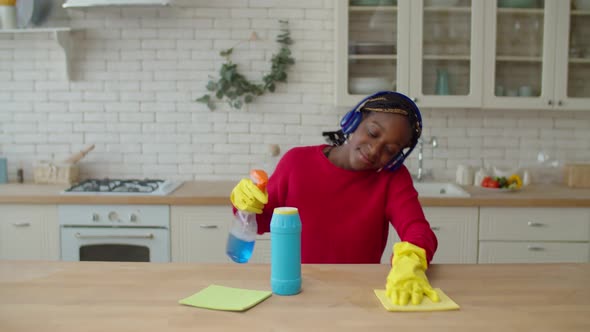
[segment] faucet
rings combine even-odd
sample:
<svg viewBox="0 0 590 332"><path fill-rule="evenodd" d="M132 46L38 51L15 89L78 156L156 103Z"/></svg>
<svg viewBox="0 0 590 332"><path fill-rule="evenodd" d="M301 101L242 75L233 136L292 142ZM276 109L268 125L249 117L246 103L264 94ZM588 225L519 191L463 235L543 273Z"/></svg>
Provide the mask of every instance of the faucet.
<svg viewBox="0 0 590 332"><path fill-rule="evenodd" d="M416 181L421 182L424 177L426 172L424 171L423 166L423 150L424 140L425 139L421 138L418 141L418 168L417 173L415 177ZM433 148L437 148L438 144L437 138L434 136L427 141L427 144L431 144Z"/></svg>

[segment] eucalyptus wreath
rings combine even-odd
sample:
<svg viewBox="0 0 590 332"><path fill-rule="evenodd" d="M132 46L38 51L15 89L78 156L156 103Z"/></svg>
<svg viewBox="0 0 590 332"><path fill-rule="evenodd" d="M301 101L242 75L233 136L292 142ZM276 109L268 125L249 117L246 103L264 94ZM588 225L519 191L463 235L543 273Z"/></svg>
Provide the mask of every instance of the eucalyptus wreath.
<svg viewBox="0 0 590 332"><path fill-rule="evenodd" d="M225 100L233 109L241 109L244 103L250 103L258 96L262 95L268 91L272 93L276 88L276 84L280 82L286 82L288 77L287 72L290 66L294 64L295 60L291 56L291 51L289 47L293 42L290 36L290 32L288 28L288 21L284 20L279 20L281 33L277 36L276 41L280 46L279 52L272 55L271 60L271 69L269 73L263 76L261 83L250 82L246 77L238 72L237 64L233 63L231 59L234 47L220 51L220 56L224 57L225 61L222 65L219 72L219 76L218 80L210 79L205 88L210 92L195 100L206 104L210 110L214 110L215 106L214 99L221 100Z"/></svg>

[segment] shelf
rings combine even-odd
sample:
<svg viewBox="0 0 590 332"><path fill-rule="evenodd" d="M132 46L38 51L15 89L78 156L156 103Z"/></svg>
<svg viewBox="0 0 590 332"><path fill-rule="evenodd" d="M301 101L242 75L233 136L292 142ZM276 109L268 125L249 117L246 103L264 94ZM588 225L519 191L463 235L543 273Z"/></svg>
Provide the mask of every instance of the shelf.
<svg viewBox="0 0 590 332"><path fill-rule="evenodd" d="M427 7L424 7L424 12L436 12L455 13L471 13L471 7L444 7L431 6Z"/></svg>
<svg viewBox="0 0 590 332"><path fill-rule="evenodd" d="M524 56L497 56L495 61L502 62L542 62L542 57Z"/></svg>
<svg viewBox="0 0 590 332"><path fill-rule="evenodd" d="M397 6L350 6L349 9L350 12L366 12L385 11L389 11L393 12L397 11Z"/></svg>
<svg viewBox="0 0 590 332"><path fill-rule="evenodd" d="M569 61L569 63L578 64L590 64L590 58L570 58Z"/></svg>
<svg viewBox="0 0 590 332"><path fill-rule="evenodd" d="M590 16L590 10L572 10L571 13L571 15L584 16Z"/></svg>
<svg viewBox="0 0 590 332"><path fill-rule="evenodd" d="M68 0L63 4L63 8L70 8L74 9L79 8L100 7L113 6L165 6L170 4L170 0Z"/></svg>
<svg viewBox="0 0 590 332"><path fill-rule="evenodd" d="M423 58L425 60L433 60L437 61L441 60L452 61L470 61L471 57L468 55L424 55Z"/></svg>
<svg viewBox="0 0 590 332"><path fill-rule="evenodd" d="M546 11L542 8L497 8L498 15L499 14L516 14L535 15L543 15Z"/></svg>
<svg viewBox="0 0 590 332"><path fill-rule="evenodd" d="M65 62L66 70L66 76L69 81L71 78L71 72L70 59L72 47L71 33L72 29L68 27L54 27L52 28L42 28L20 29L4 29L0 30L0 33L10 33L14 34L31 33L52 33L55 39L62 49L64 53Z"/></svg>
<svg viewBox="0 0 590 332"><path fill-rule="evenodd" d="M389 54L380 55L374 54L376 55L370 54L372 55L360 55L356 54L354 55L349 55L349 60L393 60L397 59L397 55Z"/></svg>

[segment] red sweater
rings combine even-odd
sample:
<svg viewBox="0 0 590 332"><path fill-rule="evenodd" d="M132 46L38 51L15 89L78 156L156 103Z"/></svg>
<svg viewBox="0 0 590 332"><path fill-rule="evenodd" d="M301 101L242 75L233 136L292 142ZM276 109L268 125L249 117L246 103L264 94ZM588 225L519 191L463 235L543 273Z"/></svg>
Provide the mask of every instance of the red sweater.
<svg viewBox="0 0 590 332"><path fill-rule="evenodd" d="M388 238L388 222L392 223L402 241L407 241L425 249L429 263L437 247L437 240L424 216L418 197L408 170L403 166L395 172L355 171L344 170L332 164L322 152L325 145L292 148L283 156L269 180L268 187L269 201L262 214L257 216L259 234L270 232L270 221L275 207L289 206L298 208L302 224L302 250L301 255L302 263L379 263Z"/></svg>

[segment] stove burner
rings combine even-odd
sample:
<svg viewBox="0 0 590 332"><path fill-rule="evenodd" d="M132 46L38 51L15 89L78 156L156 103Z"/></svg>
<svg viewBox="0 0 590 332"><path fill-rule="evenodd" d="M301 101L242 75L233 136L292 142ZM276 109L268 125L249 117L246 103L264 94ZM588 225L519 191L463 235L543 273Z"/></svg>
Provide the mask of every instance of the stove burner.
<svg viewBox="0 0 590 332"><path fill-rule="evenodd" d="M67 192L114 192L127 193L125 192L134 193L150 193L156 191L164 182L164 180L154 179L145 179L141 180L137 179L87 179L65 190Z"/></svg>

